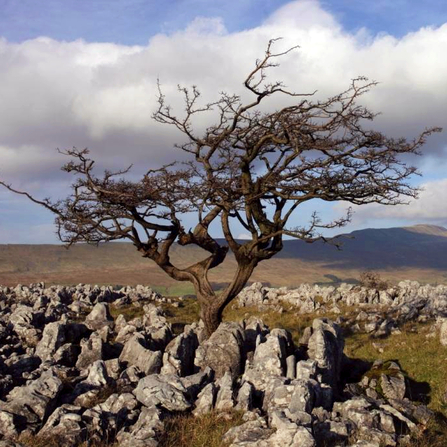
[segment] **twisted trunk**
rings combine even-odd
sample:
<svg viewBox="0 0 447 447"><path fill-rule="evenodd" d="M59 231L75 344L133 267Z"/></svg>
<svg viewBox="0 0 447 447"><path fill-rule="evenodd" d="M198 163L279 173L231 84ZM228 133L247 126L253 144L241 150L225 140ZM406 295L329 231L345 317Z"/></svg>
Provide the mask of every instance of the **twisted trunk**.
<svg viewBox="0 0 447 447"><path fill-rule="evenodd" d="M222 321L223 312L225 308L240 292L244 288L257 264L257 261L252 260L245 263L239 263L237 270L233 279L223 292L217 295L213 291L206 277L202 277L195 286L197 298L201 307L200 316L204 323L206 337L209 338L214 331L216 331Z"/></svg>

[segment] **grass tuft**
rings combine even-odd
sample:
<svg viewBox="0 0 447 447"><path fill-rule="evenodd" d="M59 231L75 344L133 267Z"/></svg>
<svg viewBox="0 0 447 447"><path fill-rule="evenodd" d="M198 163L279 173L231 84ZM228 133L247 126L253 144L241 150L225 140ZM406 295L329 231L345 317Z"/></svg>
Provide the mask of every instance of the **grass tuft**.
<svg viewBox="0 0 447 447"><path fill-rule="evenodd" d="M212 412L196 417L192 415L182 415L174 416L165 422L166 433L161 440L159 447L224 447L225 445L222 441L223 435L232 427L242 424L243 411L234 411L226 413Z"/></svg>

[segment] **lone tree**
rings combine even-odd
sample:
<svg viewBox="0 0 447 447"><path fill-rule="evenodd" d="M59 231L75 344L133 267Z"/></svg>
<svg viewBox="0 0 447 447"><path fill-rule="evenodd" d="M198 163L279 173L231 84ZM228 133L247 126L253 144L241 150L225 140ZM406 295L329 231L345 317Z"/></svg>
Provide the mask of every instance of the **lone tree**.
<svg viewBox="0 0 447 447"><path fill-rule="evenodd" d="M77 175L69 197L60 201L40 200L3 182L1 184L15 193L22 194L55 213L58 237L69 246L78 242L97 243L123 239L131 241L143 256L151 259L174 280L191 282L195 289L208 337L221 323L223 309L238 295L259 263L274 256L282 249L285 235L312 243L321 237L318 229L341 227L350 221L350 213L338 220L323 224L314 213L307 227L289 227L288 222L297 208L308 200L343 201L358 205L373 203L396 205L402 203L402 197L416 197L417 190L406 182L417 170L403 161L401 155L418 154L428 135L440 129L427 129L414 141L390 138L381 133L362 127L363 123L374 119L375 114L355 102L376 83L363 78L354 79L347 90L324 101L312 101L311 94L298 94L288 91L281 82L268 83L265 70L277 65L274 60L290 51L274 53L272 39L262 60L258 60L243 83L254 99L245 104L239 96L221 93L216 102L199 105L200 95L196 87L179 89L185 100L185 113L177 116L166 103L164 95L159 89L158 106L153 118L160 123L173 125L185 135L187 142L178 148L190 154L190 161L180 166L172 165L148 171L139 182L124 179L127 170L97 176L87 150L69 150L64 153L72 158L62 169ZM223 263L230 249L238 264L233 279L221 292L215 292L208 278L208 272ZM170 250L175 243L184 246L193 244L208 252L208 257L186 268L175 267L170 258ZM193 116L210 111L218 112L217 123L199 135L194 130L192 120ZM274 95L284 95L293 104L269 113L260 111L259 105ZM218 221L227 244L223 245L209 233L210 223ZM193 230L186 231L182 223L184 213L196 212L197 224ZM249 240L236 240L233 233L235 221L251 235Z"/></svg>

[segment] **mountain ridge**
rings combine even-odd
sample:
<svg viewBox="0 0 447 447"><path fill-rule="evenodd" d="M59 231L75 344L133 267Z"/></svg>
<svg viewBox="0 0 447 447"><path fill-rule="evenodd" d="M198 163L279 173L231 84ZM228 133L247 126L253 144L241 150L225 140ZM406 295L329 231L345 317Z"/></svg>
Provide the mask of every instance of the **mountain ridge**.
<svg viewBox="0 0 447 447"><path fill-rule="evenodd" d="M343 243L341 250L320 241L312 244L297 240L284 241L284 249L273 258L260 264L251 278L276 285L290 285L305 282L323 282L330 278L337 278L341 280L353 280L366 270L376 270L391 280L415 279L425 282L447 282L447 229L439 226L422 224L408 227L380 228L370 228L342 234L336 240ZM61 245L43 244L39 245L11 244L0 245L0 284L11 285L44 280L48 282L72 284L81 282L134 284L139 283L154 285L172 286L175 282L169 278L151 261L143 258L130 243L103 243L97 248L83 244L76 245L67 250ZM175 264L184 267L205 257L205 252L196 247L181 247L177 245L173 247L172 259ZM213 271L210 276L213 282L229 282L236 266L234 258L229 257L224 264Z"/></svg>

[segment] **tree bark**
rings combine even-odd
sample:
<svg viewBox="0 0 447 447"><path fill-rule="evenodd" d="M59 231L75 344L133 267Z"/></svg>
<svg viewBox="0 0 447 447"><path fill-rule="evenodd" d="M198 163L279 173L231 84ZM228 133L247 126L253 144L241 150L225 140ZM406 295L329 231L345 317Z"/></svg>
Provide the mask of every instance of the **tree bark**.
<svg viewBox="0 0 447 447"><path fill-rule="evenodd" d="M209 283L205 284L205 287L196 286L196 291L201 310L200 316L204 323L206 338L209 338L217 329L222 321L223 312L225 308L240 292L244 288L258 262L252 259L249 263L240 263L232 281L223 292L217 295L208 287Z"/></svg>
<svg viewBox="0 0 447 447"><path fill-rule="evenodd" d="M200 316L204 323L205 327L205 334L207 339L217 330L219 326L222 321L222 316L223 310L225 306L219 306L217 302L213 302L211 297L206 297L207 303L205 304L201 304Z"/></svg>

